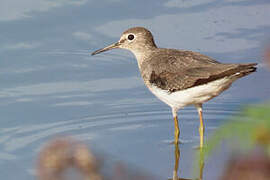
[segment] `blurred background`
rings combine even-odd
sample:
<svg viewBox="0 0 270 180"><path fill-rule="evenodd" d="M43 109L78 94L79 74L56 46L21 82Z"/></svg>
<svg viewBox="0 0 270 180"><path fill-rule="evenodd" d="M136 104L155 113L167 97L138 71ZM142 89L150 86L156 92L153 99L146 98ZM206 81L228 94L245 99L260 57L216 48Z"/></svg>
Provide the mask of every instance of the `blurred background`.
<svg viewBox="0 0 270 180"><path fill-rule="evenodd" d="M246 104L257 104L265 102L270 96L269 70L263 58L270 40L270 2L266 0L159 0L152 1L108 0L0 0L0 116L0 179L35 179L37 157L45 142L59 136L70 135L95 151L104 153L111 163L122 161L131 168L141 170L161 179L172 178L175 164L175 147L169 143L173 140L174 125L169 107L154 97L144 85L139 73L135 58L130 52L123 50L116 50L93 57L89 54L95 50L118 40L122 32L128 28L141 25L152 31L157 45L161 47L183 49L197 51L210 56L224 63L241 63L258 62L258 71L234 83L230 89L204 105L204 114L207 137L234 116L238 114ZM179 169L180 177L190 178L194 173L193 163L196 156L195 148L199 143L199 121L195 107L188 107L179 111L181 134L180 160ZM204 166L204 179L211 180L217 179L222 173L231 151L224 149L221 155L215 152Z"/></svg>

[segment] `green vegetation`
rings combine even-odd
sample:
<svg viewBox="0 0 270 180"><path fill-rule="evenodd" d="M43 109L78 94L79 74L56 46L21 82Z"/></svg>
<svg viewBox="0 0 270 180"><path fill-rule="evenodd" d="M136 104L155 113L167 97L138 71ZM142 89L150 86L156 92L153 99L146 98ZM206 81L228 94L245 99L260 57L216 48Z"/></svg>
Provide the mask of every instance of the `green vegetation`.
<svg viewBox="0 0 270 180"><path fill-rule="evenodd" d="M255 146L259 146L263 147L266 151L267 155L270 156L270 103L265 103L267 104L255 105L246 107L240 114L232 118L230 122L224 125L215 132L210 138L207 143L206 148L204 148L203 153L204 158L207 158L211 152L219 146L221 142L225 142L232 147L241 148L241 151L245 152L255 147Z"/></svg>

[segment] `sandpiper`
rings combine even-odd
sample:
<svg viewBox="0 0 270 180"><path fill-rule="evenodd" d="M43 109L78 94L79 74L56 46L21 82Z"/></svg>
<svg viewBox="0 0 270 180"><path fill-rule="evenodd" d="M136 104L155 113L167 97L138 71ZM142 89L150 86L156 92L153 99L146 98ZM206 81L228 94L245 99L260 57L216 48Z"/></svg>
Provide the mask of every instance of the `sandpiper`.
<svg viewBox="0 0 270 180"><path fill-rule="evenodd" d="M178 119L177 114L178 110L189 105L194 105L197 109L199 115L200 125L199 129L200 139L200 147L203 148L204 138L204 127L202 113L202 104L207 101L219 95L220 93L229 88L234 81L255 71L256 71L256 63L236 64L224 64L197 52L182 50L158 48L155 43L151 32L145 28L141 27L135 27L127 30L122 34L119 41L115 43L92 53L94 55L115 48L120 48L130 50L136 57L141 74L145 84L154 95L171 107L175 125L175 143L178 143L179 135Z"/></svg>

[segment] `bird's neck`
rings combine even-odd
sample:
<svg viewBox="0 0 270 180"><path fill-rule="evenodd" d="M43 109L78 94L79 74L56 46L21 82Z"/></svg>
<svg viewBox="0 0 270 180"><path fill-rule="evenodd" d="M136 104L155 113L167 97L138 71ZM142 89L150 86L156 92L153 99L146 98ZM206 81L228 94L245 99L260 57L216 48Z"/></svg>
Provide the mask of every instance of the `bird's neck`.
<svg viewBox="0 0 270 180"><path fill-rule="evenodd" d="M150 57L153 52L154 51L158 48L156 47L150 47L144 46L144 47L137 49L133 49L131 50L132 52L135 56L137 60L139 68L141 69L141 66L144 61L148 59L149 55Z"/></svg>

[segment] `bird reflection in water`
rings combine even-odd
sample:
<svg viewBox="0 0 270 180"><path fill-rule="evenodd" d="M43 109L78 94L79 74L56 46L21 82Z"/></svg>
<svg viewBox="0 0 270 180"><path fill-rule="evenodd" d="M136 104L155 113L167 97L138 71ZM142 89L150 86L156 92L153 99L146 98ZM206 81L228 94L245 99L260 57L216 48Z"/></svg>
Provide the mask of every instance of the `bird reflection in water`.
<svg viewBox="0 0 270 180"><path fill-rule="evenodd" d="M193 179L182 178L178 176L179 165L180 159L181 157L179 145L178 143L173 144L175 145L175 152L174 150L175 156L175 161L173 173L173 178L168 179L170 180L191 180ZM201 148L198 150L200 151L199 154L199 159L198 163L199 167L200 168L196 168L196 170L198 169L199 173L197 174L198 178L195 179L199 180L203 180L203 175L204 163L204 159L202 153L203 153ZM180 175L181 177L181 172Z"/></svg>

